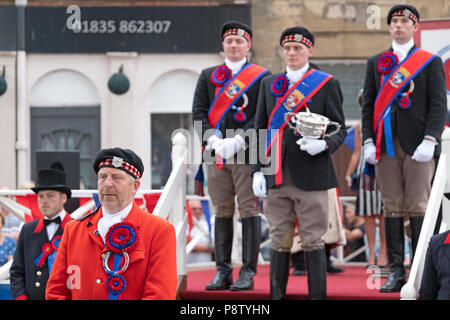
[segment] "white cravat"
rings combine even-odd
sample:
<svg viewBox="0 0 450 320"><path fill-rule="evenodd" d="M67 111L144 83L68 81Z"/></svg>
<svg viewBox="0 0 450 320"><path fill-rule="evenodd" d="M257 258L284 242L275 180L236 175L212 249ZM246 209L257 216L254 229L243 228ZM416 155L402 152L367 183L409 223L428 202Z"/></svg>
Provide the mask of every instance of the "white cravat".
<svg viewBox="0 0 450 320"><path fill-rule="evenodd" d="M294 84L300 80L304 75L307 71L309 67L309 63L305 63L307 64L301 68L297 70L292 70L288 65L286 68L286 77L288 78L289 82L289 88Z"/></svg>
<svg viewBox="0 0 450 320"><path fill-rule="evenodd" d="M104 207L102 209L103 215L98 222L97 229L103 240L104 241L106 235L112 225L122 222L128 215L131 210L133 203L132 201L130 204L125 207L121 210L113 214L112 214L106 211Z"/></svg>
<svg viewBox="0 0 450 320"><path fill-rule="evenodd" d="M227 58L225 58L225 65L230 69L231 69L233 75L235 75L243 66L246 62L246 58L243 59L237 62L233 62L231 61Z"/></svg>
<svg viewBox="0 0 450 320"><path fill-rule="evenodd" d="M60 225L56 223L51 223L46 226L46 229L49 241L52 240ZM45 218L44 219L48 220L52 220L58 218L56 217L60 217L62 224L62 222L65 217L66 212L65 211L63 208L62 211L61 211L51 219Z"/></svg>
<svg viewBox="0 0 450 320"><path fill-rule="evenodd" d="M394 52L398 57L400 61L399 62L403 61L406 57L411 48L414 46L414 40L412 39L410 39L407 43L403 44L399 44L394 41L392 43L392 47Z"/></svg>

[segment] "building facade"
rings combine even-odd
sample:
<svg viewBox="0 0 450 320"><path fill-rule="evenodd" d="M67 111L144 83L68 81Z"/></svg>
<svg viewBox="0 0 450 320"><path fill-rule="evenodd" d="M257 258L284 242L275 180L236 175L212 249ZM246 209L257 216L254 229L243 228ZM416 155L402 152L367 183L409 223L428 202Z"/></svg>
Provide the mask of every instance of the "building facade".
<svg viewBox="0 0 450 320"><path fill-rule="evenodd" d="M50 152L76 151L79 161L80 185L74 187L95 188L97 183L91 167L93 155L101 148L118 146L136 150L143 158L146 170L143 179L143 189L164 187L171 169L171 136L176 129L185 128L193 139L199 139L193 134L191 114L193 94L198 77L202 69L223 62L219 36L221 24L228 20L240 20L253 26L254 34L251 60L276 72L285 69L278 41L282 30L293 25L305 25L316 34L316 43L313 61L323 70L332 73L340 79L344 93L346 118L349 125L360 119L360 112L356 103L356 94L362 85L367 57L390 45L390 36L387 30L386 17L388 9L398 1L384 0L375 1L313 0L219 0L121 1L78 1L0 0L0 73L7 86L0 98L0 157L2 161L0 184L17 188L26 181L36 179L39 161ZM435 0L427 2L407 1L419 9L422 19L450 17L450 0ZM190 165L188 172L188 192L192 192L196 165Z"/></svg>

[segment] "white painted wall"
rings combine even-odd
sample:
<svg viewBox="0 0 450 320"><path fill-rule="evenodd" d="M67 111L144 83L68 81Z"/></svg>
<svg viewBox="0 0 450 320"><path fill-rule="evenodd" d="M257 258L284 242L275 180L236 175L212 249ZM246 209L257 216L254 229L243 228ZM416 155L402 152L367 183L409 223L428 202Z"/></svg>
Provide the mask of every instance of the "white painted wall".
<svg viewBox="0 0 450 320"><path fill-rule="evenodd" d="M16 138L16 76L15 72L16 68L16 52L0 52L0 73L3 73L3 65L5 68L5 78L7 85L7 90L0 98L0 161L1 165L0 176L0 186L8 186L11 188L16 188L16 144L15 146Z"/></svg>

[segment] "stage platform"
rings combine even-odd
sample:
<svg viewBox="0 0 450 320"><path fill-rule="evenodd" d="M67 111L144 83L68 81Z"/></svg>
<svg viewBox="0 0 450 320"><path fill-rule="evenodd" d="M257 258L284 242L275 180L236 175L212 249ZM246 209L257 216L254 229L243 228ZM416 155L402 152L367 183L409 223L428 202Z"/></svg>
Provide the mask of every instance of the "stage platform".
<svg viewBox="0 0 450 320"><path fill-rule="evenodd" d="M400 293L380 293L379 289L387 279L378 276L372 277L372 273L363 266L344 266L346 272L335 274L327 274L327 299L332 300L400 300ZM239 292L227 290L221 291L206 291L205 286L213 277L215 273L215 269L210 269L194 271L189 271L187 277L187 289L180 291L180 298L183 300L270 300L269 265L258 265L258 272L254 279L255 287L253 291L243 291ZM290 273L287 289L287 300L306 300L308 297L307 282L307 276L294 276ZM237 266L233 271L233 277L236 281L240 269ZM289 272L292 273L292 267Z"/></svg>

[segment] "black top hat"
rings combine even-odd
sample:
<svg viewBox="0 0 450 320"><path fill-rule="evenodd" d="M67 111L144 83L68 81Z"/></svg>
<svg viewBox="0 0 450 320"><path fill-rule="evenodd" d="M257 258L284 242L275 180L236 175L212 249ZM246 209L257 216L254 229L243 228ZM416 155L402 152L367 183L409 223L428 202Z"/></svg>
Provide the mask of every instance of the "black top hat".
<svg viewBox="0 0 450 320"><path fill-rule="evenodd" d="M43 190L54 190L59 191L66 194L69 199L71 196L71 191L66 185L66 175L63 171L56 169L43 169L38 172L38 182L36 186L30 189L36 193Z"/></svg>

